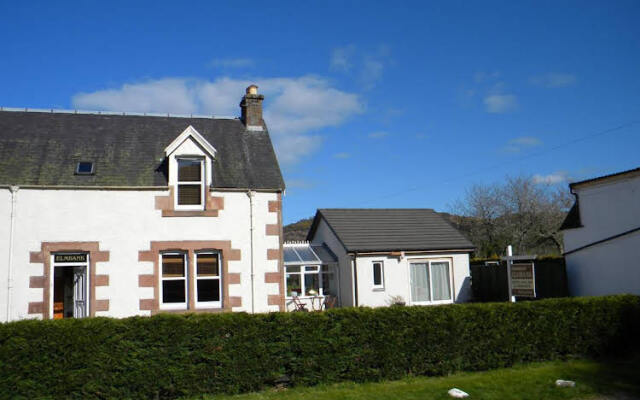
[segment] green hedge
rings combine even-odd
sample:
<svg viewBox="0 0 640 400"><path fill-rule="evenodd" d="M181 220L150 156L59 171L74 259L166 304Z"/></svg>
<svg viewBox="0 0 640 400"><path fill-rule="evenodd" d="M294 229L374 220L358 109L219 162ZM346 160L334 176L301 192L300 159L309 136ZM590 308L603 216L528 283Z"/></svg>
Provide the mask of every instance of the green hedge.
<svg viewBox="0 0 640 400"><path fill-rule="evenodd" d="M407 307L338 309L323 313L219 314L163 315L122 319L94 318L78 320L39 321L29 320L0 325L0 398L171 398L208 393L232 393L256 390L273 385L286 376L293 385L308 385L346 380L363 381L399 378L408 374L436 375L463 370L480 370L508 366L518 362L548 360L577 355L602 355L628 350L637 338L640 315L640 298L635 296L613 296L596 298L556 299L514 304L504 303L455 305L431 307Z"/></svg>

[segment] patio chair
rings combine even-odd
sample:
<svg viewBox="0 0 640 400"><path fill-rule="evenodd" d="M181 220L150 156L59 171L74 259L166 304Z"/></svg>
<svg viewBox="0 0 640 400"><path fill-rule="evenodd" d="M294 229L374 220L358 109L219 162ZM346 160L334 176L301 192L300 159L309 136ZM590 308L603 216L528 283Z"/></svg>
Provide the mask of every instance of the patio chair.
<svg viewBox="0 0 640 400"><path fill-rule="evenodd" d="M308 311L304 302L302 302L298 296L295 296L291 298L293 302L295 307L294 312L308 312Z"/></svg>

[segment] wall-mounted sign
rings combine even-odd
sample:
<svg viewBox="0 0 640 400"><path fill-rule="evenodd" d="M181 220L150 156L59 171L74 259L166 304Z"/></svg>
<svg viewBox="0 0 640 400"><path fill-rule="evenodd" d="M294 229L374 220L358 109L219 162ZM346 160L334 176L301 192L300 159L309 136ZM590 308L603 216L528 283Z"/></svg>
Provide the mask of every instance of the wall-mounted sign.
<svg viewBox="0 0 640 400"><path fill-rule="evenodd" d="M55 255L54 256L54 262L57 263L86 263L87 259L87 254L57 254Z"/></svg>
<svg viewBox="0 0 640 400"><path fill-rule="evenodd" d="M513 296L526 297L535 297L535 275L533 262L528 263L515 263L511 265L511 288Z"/></svg>

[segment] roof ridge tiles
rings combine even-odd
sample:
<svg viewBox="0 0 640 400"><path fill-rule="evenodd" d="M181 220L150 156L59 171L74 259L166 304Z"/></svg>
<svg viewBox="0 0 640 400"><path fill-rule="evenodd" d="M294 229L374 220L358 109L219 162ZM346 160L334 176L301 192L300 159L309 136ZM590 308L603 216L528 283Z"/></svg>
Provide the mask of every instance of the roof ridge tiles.
<svg viewBox="0 0 640 400"><path fill-rule="evenodd" d="M39 108L28 108L6 107L0 106L0 112L20 112L39 113L60 114L83 115L94 115L117 116L133 116L150 117L179 118L202 119L223 119L230 120L239 119L239 117L196 114L183 114L161 113L132 112L120 111L110 111L67 109L63 109L49 108L45 109Z"/></svg>

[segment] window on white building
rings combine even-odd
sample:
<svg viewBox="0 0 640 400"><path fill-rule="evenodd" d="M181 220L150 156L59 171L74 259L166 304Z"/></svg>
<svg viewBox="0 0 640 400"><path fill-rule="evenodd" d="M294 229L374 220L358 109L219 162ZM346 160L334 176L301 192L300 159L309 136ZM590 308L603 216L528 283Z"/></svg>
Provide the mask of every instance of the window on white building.
<svg viewBox="0 0 640 400"><path fill-rule="evenodd" d="M163 253L161 256L161 282L160 289L161 307L167 309L187 309L187 290L186 253Z"/></svg>
<svg viewBox="0 0 640 400"><path fill-rule="evenodd" d="M374 261L372 265L373 267L373 288L377 290L384 290L384 265L382 261Z"/></svg>
<svg viewBox="0 0 640 400"><path fill-rule="evenodd" d="M411 298L413 304L422 304L445 303L452 301L451 263L447 260L421 260L412 262L410 264Z"/></svg>
<svg viewBox="0 0 640 400"><path fill-rule="evenodd" d="M204 203L204 159L188 158L179 158L176 160L178 165L177 194L177 206L181 208L186 208L199 209L203 207Z"/></svg>
<svg viewBox="0 0 640 400"><path fill-rule="evenodd" d="M286 266L286 296L289 297L301 296L335 295L338 293L334 293L336 284L333 270L326 266Z"/></svg>
<svg viewBox="0 0 640 400"><path fill-rule="evenodd" d="M211 252L196 253L196 282L195 286L196 290L196 306L206 306L219 308L221 304L221 294L222 290L221 283L221 266L219 254Z"/></svg>

